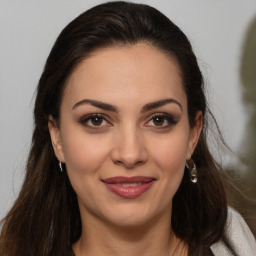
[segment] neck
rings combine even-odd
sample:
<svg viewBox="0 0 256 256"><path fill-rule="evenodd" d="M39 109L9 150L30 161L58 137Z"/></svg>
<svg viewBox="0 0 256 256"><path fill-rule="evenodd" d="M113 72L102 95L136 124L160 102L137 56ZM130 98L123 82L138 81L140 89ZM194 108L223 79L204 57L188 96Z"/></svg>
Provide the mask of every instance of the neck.
<svg viewBox="0 0 256 256"><path fill-rule="evenodd" d="M167 224L165 216L157 216L155 219L143 224L139 226L125 227L116 226L110 223L101 223L99 220L87 219L86 223L82 224L82 234L79 240L74 244L73 248L76 256L103 256L108 255L117 256L132 256L136 255L145 256L159 255L163 256L182 255L187 255L187 246L172 233L170 221ZM168 219L170 220L170 215Z"/></svg>

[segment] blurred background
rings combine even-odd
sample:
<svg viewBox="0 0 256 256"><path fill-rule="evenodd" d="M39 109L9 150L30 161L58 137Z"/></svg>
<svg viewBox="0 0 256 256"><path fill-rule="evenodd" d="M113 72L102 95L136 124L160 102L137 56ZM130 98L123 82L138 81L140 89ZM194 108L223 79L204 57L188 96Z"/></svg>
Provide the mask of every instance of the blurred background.
<svg viewBox="0 0 256 256"><path fill-rule="evenodd" d="M230 196L231 204L243 214L250 227L256 236L256 0L250 0L192 0L144 0L135 2L145 3L155 7L167 16L183 30L190 40L196 54L206 82L208 100L212 111L215 115L225 140L230 147L233 153L226 151L210 136L211 142L211 150L224 165L232 178L236 188L231 189ZM23 180L27 155L29 150L33 126L32 114L34 99L34 93L45 62L51 48L60 31L74 18L87 9L104 1L66 0L43 1L27 0L0 0L0 163L0 219L4 217L16 198Z"/></svg>
<svg viewBox="0 0 256 256"><path fill-rule="evenodd" d="M231 166L227 166L227 170L232 178L234 183L238 190L232 189L230 194L232 203L245 217L255 236L256 236L256 16L254 16L247 26L242 45L241 51L239 73L240 77L241 97L247 117L247 121L245 130L239 150L237 151L240 161L246 166L242 169L235 165Z"/></svg>

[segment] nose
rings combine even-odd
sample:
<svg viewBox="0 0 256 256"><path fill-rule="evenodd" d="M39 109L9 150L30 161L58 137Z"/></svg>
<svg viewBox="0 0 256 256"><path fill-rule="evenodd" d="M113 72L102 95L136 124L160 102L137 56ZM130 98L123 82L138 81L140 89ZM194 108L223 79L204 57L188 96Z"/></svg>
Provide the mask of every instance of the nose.
<svg viewBox="0 0 256 256"><path fill-rule="evenodd" d="M135 128L126 129L118 134L114 139L113 148L111 156L112 156L112 161L116 164L121 165L128 169L131 169L146 162L148 157L145 142L142 135L139 130L134 127Z"/></svg>

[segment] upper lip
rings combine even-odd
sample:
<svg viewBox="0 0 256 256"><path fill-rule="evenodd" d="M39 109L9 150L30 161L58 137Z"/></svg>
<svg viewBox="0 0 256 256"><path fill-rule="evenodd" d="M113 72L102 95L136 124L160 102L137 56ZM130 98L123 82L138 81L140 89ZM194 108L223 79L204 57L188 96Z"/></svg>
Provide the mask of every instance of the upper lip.
<svg viewBox="0 0 256 256"><path fill-rule="evenodd" d="M114 176L116 177L105 178L107 179L102 179L103 182L110 184L117 184L134 183L148 183L153 181L157 179L156 178L144 176L136 176L130 177L118 176Z"/></svg>

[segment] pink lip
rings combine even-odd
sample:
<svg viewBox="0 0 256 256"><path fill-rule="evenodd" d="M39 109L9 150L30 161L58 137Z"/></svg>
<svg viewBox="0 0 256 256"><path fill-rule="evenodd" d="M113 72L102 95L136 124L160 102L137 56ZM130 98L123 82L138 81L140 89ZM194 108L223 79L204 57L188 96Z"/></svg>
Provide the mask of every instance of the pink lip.
<svg viewBox="0 0 256 256"><path fill-rule="evenodd" d="M126 198L134 198L139 196L148 190L152 185L156 179L151 177L141 176L128 177L116 176L117 177L113 177L106 179L102 180L103 182L110 191L121 197ZM133 183L140 183L135 186L133 186L123 187L122 184L130 184Z"/></svg>

